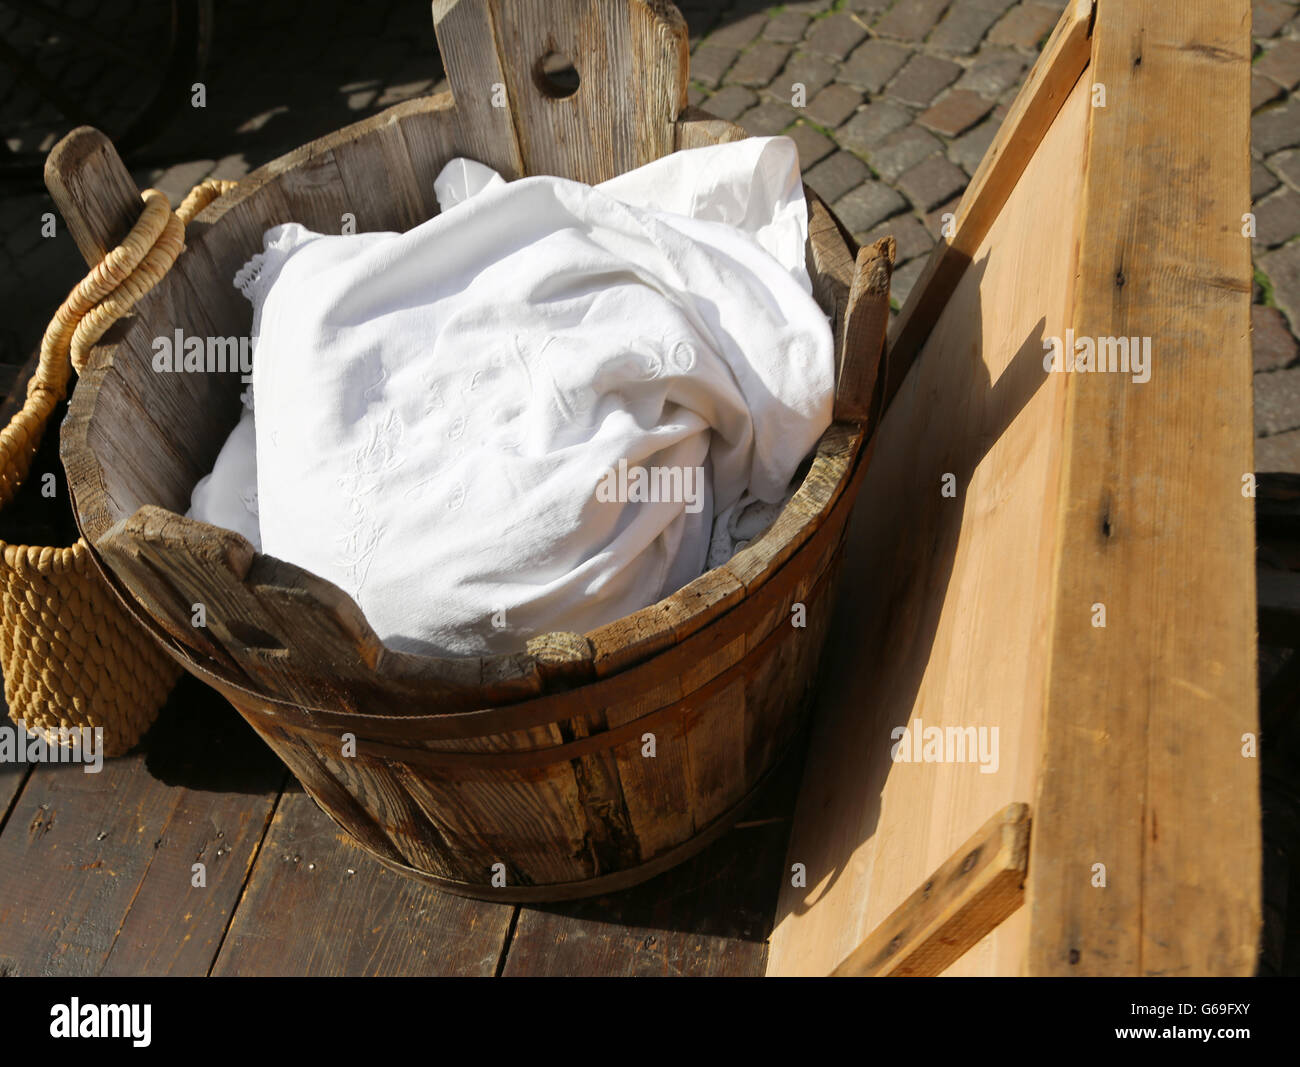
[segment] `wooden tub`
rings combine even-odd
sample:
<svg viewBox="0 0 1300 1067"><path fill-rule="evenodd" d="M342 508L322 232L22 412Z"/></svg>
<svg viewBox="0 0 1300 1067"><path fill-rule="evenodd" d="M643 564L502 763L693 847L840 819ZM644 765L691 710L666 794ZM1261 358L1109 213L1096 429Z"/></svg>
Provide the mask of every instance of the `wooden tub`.
<svg viewBox="0 0 1300 1067"><path fill-rule="evenodd" d="M587 634L547 634L511 656L442 660L388 651L340 589L280 560L260 555L239 535L184 518L193 484L210 469L238 414L239 375L153 372L152 339L175 333L228 338L249 333L251 311L230 282L271 225L295 220L319 232L339 232L349 215L358 230L407 230L436 211L431 181L458 154L478 159L508 176L554 174L595 183L676 150L744 137L739 128L686 108L687 37L677 9L658 0L447 2L434 3L435 26L453 92L411 101L304 147L262 168L196 217L184 252L163 282L97 349L75 392L61 444L79 524L111 583L179 663L228 697L341 827L386 864L454 892L505 900L552 900L604 892L638 882L689 856L730 826L789 745L807 708L830 611L847 519L866 463L871 426L884 386L877 374L887 317L892 241L858 252L820 201L810 195L809 262L817 297L834 320L838 366L835 416L798 491L771 530L727 563L658 604ZM109 146L92 131L78 131L54 150L46 173L72 230L89 246L114 244L140 211L138 195ZM582 84L572 96L547 73L559 52L575 58Z"/></svg>

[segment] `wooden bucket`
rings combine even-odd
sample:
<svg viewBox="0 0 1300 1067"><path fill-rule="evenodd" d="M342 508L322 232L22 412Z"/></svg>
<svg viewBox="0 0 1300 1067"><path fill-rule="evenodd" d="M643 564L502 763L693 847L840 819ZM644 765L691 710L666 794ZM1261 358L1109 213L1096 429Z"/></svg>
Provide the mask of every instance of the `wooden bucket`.
<svg viewBox="0 0 1300 1067"><path fill-rule="evenodd" d="M740 128L686 107L687 30L675 7L660 0L520 0L507 4L443 0L434 4L435 27L453 92L410 101L304 147L261 168L193 220L184 252L162 284L94 351L73 398L61 443L79 525L111 582L181 665L223 693L294 772L321 807L383 863L454 892L520 902L572 898L630 886L693 854L731 825L789 745L807 705L829 616L842 541L884 388L879 375L894 245L889 239L861 252L811 192L809 262L817 298L835 321L837 361L835 416L796 495L770 530L730 561L657 604L587 634L549 634L508 656L441 660L386 650L351 599L330 583L254 550L237 534L183 518L194 482L208 471L238 415L239 374L161 374L151 370L153 340L176 332L215 338L248 334L252 314L230 282L272 225L292 221L335 234L350 213L358 230L406 230L436 213L432 178L455 155L478 159L510 177L548 173L595 183L679 149L743 138ZM93 131L76 131L52 152L46 176L72 231L118 240L139 212L139 196L108 144ZM582 84L572 96L547 78L549 55L575 58Z"/></svg>

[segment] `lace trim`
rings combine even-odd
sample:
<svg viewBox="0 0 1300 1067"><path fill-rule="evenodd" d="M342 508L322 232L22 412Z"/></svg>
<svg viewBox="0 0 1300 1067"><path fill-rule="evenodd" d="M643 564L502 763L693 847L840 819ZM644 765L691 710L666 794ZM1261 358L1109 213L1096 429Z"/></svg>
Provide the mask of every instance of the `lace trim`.
<svg viewBox="0 0 1300 1067"><path fill-rule="evenodd" d="M251 257L246 264L237 271L232 284L251 302L257 303L260 292L259 287L266 264L267 256L265 252L258 252Z"/></svg>

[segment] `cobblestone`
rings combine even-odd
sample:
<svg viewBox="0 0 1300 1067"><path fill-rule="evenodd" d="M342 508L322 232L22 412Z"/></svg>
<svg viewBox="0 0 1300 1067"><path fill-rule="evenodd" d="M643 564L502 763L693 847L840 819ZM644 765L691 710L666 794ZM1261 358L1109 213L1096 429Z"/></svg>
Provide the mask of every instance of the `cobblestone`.
<svg viewBox="0 0 1300 1067"><path fill-rule="evenodd" d="M897 245L896 264L901 265L929 252L935 241L918 218L912 214L905 214L891 219L877 226L862 236L860 244L869 244L884 236L894 236Z"/></svg>
<svg viewBox="0 0 1300 1067"><path fill-rule="evenodd" d="M908 62L889 86L889 96L918 107L928 106L939 93L957 79L962 74L962 68L953 62L923 53L917 53Z"/></svg>
<svg viewBox="0 0 1300 1067"><path fill-rule="evenodd" d="M891 283L891 302L895 303L900 309L906 302L916 281L924 269L925 260L921 258L916 258L905 264L894 272Z"/></svg>
<svg viewBox="0 0 1300 1067"><path fill-rule="evenodd" d="M767 15L761 11L733 19L724 19L721 25L710 34L707 43L725 48L736 49L742 48L754 40L762 32L768 21Z"/></svg>
<svg viewBox="0 0 1300 1067"><path fill-rule="evenodd" d="M965 132L983 119L994 108L994 103L969 90L951 90L918 117L918 123L950 138L955 138Z"/></svg>
<svg viewBox="0 0 1300 1067"><path fill-rule="evenodd" d="M1277 309L1255 304L1252 308L1252 327L1254 370L1258 372L1282 369L1292 364L1300 351L1300 345L1290 333L1284 316Z"/></svg>
<svg viewBox="0 0 1300 1067"><path fill-rule="evenodd" d="M1267 160L1268 167L1294 188L1300 190L1300 151L1291 150L1278 153Z"/></svg>
<svg viewBox="0 0 1300 1067"><path fill-rule="evenodd" d="M876 224L906 209L907 203L900 194L882 181L868 180L857 186L833 204L833 209L844 224L859 240Z"/></svg>
<svg viewBox="0 0 1300 1067"><path fill-rule="evenodd" d="M995 137L1000 125L993 121L986 121L952 142L948 149L948 156L969 175L973 175Z"/></svg>
<svg viewBox="0 0 1300 1067"><path fill-rule="evenodd" d="M1253 74L1269 77L1285 89L1292 90L1300 83L1300 41L1285 39L1270 47L1253 66Z"/></svg>
<svg viewBox="0 0 1300 1067"><path fill-rule="evenodd" d="M745 112L737 121L747 131L752 135L769 136L780 133L795 121L799 116L795 109L784 103L768 100Z"/></svg>
<svg viewBox="0 0 1300 1067"><path fill-rule="evenodd" d="M1252 73L1251 84L1251 106L1252 114L1264 105L1271 102L1284 94L1285 90L1274 80L1256 73Z"/></svg>
<svg viewBox="0 0 1300 1067"><path fill-rule="evenodd" d="M799 152L801 170L806 172L816 163L837 149L835 142L807 123L802 121L786 133L794 140Z"/></svg>
<svg viewBox="0 0 1300 1067"><path fill-rule="evenodd" d="M1252 203L1256 203L1280 185L1278 177L1261 161L1253 160L1251 171L1251 193Z"/></svg>
<svg viewBox="0 0 1300 1067"><path fill-rule="evenodd" d="M1253 209L1256 217L1256 237L1254 243L1257 250L1274 248L1293 238L1300 230L1300 194L1289 188L1282 188L1256 204Z"/></svg>
<svg viewBox="0 0 1300 1067"><path fill-rule="evenodd" d="M1028 49L1037 48L1060 19L1061 12L1059 7L1033 2L1021 4L1007 12L989 32L988 41L992 44L1006 44Z"/></svg>
<svg viewBox="0 0 1300 1067"><path fill-rule="evenodd" d="M841 149L819 163L804 176L807 182L827 203L832 203L864 181L870 175L867 167L859 158Z"/></svg>
<svg viewBox="0 0 1300 1067"><path fill-rule="evenodd" d="M1260 436L1282 433L1300 428L1300 367L1256 374L1254 380L1256 434Z"/></svg>
<svg viewBox="0 0 1300 1067"><path fill-rule="evenodd" d="M1267 155L1282 149L1294 147L1300 143L1300 99L1293 97L1283 103L1271 105L1254 114L1252 121L1252 150L1258 154Z"/></svg>
<svg viewBox="0 0 1300 1067"><path fill-rule="evenodd" d="M887 136L877 146L866 153L867 162L880 178L893 183L910 168L930 156L943 151L943 143L932 134L916 125L910 125Z"/></svg>
<svg viewBox="0 0 1300 1067"><path fill-rule="evenodd" d="M1017 86L1030 65L1025 57L1009 49L1002 49L985 46L975 57L971 64L955 84L955 88L971 90L989 98L996 98L1006 91Z"/></svg>
<svg viewBox="0 0 1300 1067"><path fill-rule="evenodd" d="M690 75L692 80L712 88L718 87L723 76L735 61L739 54L738 49L718 47L709 44L698 49L692 57Z"/></svg>
<svg viewBox="0 0 1300 1067"><path fill-rule="evenodd" d="M781 72L771 85L773 91L792 92L794 84L802 84L809 99L833 80L837 72L837 67L832 61L805 53L796 52L789 60Z"/></svg>
<svg viewBox="0 0 1300 1067"><path fill-rule="evenodd" d="M884 99L868 105L857 112L838 132L838 139L843 146L864 153L879 143L890 134L912 122L913 112L905 106L890 99Z"/></svg>
<svg viewBox="0 0 1300 1067"><path fill-rule="evenodd" d="M1274 37L1292 18L1296 12L1295 5L1284 0L1255 0L1252 6L1252 32L1256 39Z"/></svg>
<svg viewBox="0 0 1300 1067"><path fill-rule="evenodd" d="M1293 241L1287 245L1258 257L1257 264L1270 282L1275 304L1286 316L1293 335L1300 336L1300 241Z"/></svg>
<svg viewBox="0 0 1300 1067"><path fill-rule="evenodd" d="M790 53L789 46L765 41L753 45L744 51L728 73L728 82L750 87L761 87L770 83L783 68Z"/></svg>
<svg viewBox="0 0 1300 1067"><path fill-rule="evenodd" d="M758 97L755 91L741 86L727 85L708 98L704 105L707 110L718 117L732 121L736 120L744 112L758 103Z"/></svg>
<svg viewBox="0 0 1300 1067"><path fill-rule="evenodd" d="M867 31L860 20L847 13L838 13L817 21L805 37L805 47L809 50L836 60L843 60L867 35Z"/></svg>
<svg viewBox="0 0 1300 1067"><path fill-rule="evenodd" d="M813 120L823 126L832 127L838 126L848 119L862 103L863 98L861 93L849 86L836 83L824 89L808 103L807 113Z"/></svg>
<svg viewBox="0 0 1300 1067"><path fill-rule="evenodd" d="M903 46L882 40L872 39L863 43L850 55L837 74L837 79L874 94L879 92L890 79L898 72L911 56L911 52Z"/></svg>
<svg viewBox="0 0 1300 1067"><path fill-rule="evenodd" d="M873 25L876 35L917 42L921 41L935 25L949 4L949 0L905 0L897 3Z"/></svg>
<svg viewBox="0 0 1300 1067"><path fill-rule="evenodd" d="M892 295L901 306L923 268L945 212L955 211L962 190L985 154L1035 57L1035 50L1060 17L1060 0L681 0L693 48L689 99L759 135L787 132L797 144L804 173L855 234L865 240L892 233L900 248ZM426 8L400 0L323 0L300 12L254 0L225 0L218 6L214 61L206 77L210 105L168 128L150 150L164 163L134 173L139 184L160 183L174 202L206 174L236 178L291 148L380 109L444 87ZM1261 428L1259 466L1300 471L1299 377L1300 276L1300 7L1288 0L1254 0L1253 33L1260 50L1251 78L1253 153L1250 190L1257 222L1256 263L1259 274L1253 318ZM50 208L48 195L36 191L0 201L0 272L6 272L5 307L13 310L0 335L0 357L12 363L33 349L49 313L83 269L67 234L48 240L33 238L32 220ZM69 71L82 93L103 82L95 70ZM806 108L791 107L795 83L803 85Z"/></svg>
<svg viewBox="0 0 1300 1067"><path fill-rule="evenodd" d="M963 171L944 156L933 156L916 165L899 177L897 185L921 211L928 211L959 193L966 185L967 177Z"/></svg>
<svg viewBox="0 0 1300 1067"><path fill-rule="evenodd" d="M970 54L978 48L990 28L998 18L998 12L981 7L969 0L956 0L927 40L929 46L939 51L959 55Z"/></svg>
<svg viewBox="0 0 1300 1067"><path fill-rule="evenodd" d="M794 44L801 40L810 22L810 16L803 13L786 10L774 16L763 30L763 36L770 40L781 43Z"/></svg>

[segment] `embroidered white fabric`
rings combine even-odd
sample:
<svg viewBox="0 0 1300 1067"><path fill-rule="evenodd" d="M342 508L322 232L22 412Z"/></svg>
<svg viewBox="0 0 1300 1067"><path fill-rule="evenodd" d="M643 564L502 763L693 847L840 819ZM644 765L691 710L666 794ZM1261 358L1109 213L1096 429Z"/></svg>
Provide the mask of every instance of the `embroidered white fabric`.
<svg viewBox="0 0 1300 1067"><path fill-rule="evenodd" d="M807 217L795 145L780 136L676 153L595 187L547 176L509 182L469 159L450 162L434 184L442 213L407 232L325 236L293 223L275 227L235 281L254 306L253 398L213 469L194 490L192 516L237 530L267 552L328 578L352 596L388 647L429 654L468 655L516 651L528 637L551 630L587 631L657 601L724 560L774 519L797 468L830 422L834 373L831 329L814 299L805 263Z"/></svg>

